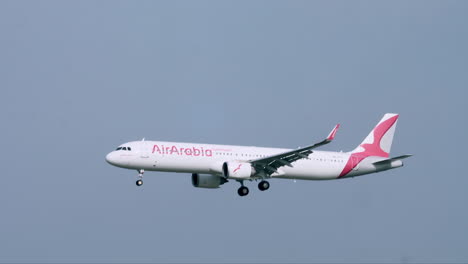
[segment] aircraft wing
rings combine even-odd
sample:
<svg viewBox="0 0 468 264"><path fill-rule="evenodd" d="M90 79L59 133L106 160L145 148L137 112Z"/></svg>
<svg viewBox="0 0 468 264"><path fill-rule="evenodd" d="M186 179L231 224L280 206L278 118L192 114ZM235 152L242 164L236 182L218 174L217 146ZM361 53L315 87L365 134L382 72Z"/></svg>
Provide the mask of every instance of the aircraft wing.
<svg viewBox="0 0 468 264"><path fill-rule="evenodd" d="M311 150L316 148L329 143L333 140L340 125L341 124L337 124L330 133L327 138L320 142L309 146L293 150L267 157L253 160L250 161L251 164L255 169L258 174L263 175L267 177L274 173L281 167L286 166L293 167L292 162L302 159L307 159L310 154L314 152Z"/></svg>

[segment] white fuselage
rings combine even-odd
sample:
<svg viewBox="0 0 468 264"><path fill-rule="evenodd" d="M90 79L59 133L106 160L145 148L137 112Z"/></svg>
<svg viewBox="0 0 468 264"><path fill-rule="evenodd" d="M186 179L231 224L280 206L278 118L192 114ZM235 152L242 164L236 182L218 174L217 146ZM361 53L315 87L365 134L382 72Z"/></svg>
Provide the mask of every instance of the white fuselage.
<svg viewBox="0 0 468 264"><path fill-rule="evenodd" d="M217 188L230 180L238 181L241 185L237 192L241 196L247 196L250 190L244 185L244 181L260 180L257 187L261 191L269 190L270 184L268 178L302 179L307 180L327 180L351 177L387 170L403 166L402 160L412 155L403 155L390 158L390 152L396 125L399 115L387 112L359 146L350 152L315 151L317 148L329 143L334 139L340 124L336 125L325 139L314 144L295 149L271 148L172 142L150 141L136 141L123 144L106 156L107 162L115 166L130 169L134 169L138 171L137 187L143 184L142 178L145 171L159 171L185 173L191 173L192 186L199 188Z"/></svg>
<svg viewBox="0 0 468 264"><path fill-rule="evenodd" d="M109 163L119 167L138 170L207 174L222 175L222 163L231 161L246 162L290 151L290 149L237 146L170 142L150 141L135 141L120 145L120 148L128 147L132 150L119 150L109 153L106 158ZM349 160L351 164L356 157L348 153L339 152L315 151L305 159L298 160L292 163L292 167L286 166L279 168L277 172L272 174L271 178L282 178L312 180L326 180L356 176L385 170L402 166L401 161L382 167L377 166L372 163L385 159L380 157L368 157L360 161L356 158L356 164L352 165L352 170L343 177L339 177Z"/></svg>

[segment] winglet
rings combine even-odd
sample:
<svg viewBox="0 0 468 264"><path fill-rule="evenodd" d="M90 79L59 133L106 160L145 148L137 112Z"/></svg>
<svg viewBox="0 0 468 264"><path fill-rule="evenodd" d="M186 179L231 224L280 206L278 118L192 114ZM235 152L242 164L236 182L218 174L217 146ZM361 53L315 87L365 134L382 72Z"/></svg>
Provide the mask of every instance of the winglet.
<svg viewBox="0 0 468 264"><path fill-rule="evenodd" d="M334 139L337 132L340 126L340 124L337 124L330 133L327 137L326 140L328 141L332 141Z"/></svg>

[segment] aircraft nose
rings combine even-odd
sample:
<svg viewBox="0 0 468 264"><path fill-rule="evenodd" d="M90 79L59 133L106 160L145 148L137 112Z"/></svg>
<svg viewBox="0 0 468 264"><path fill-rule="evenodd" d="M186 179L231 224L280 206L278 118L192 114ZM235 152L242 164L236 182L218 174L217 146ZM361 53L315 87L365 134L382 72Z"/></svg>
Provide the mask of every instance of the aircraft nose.
<svg viewBox="0 0 468 264"><path fill-rule="evenodd" d="M115 152L111 152L105 156L107 157L105 158L108 163L112 165L116 165L118 162L118 157Z"/></svg>

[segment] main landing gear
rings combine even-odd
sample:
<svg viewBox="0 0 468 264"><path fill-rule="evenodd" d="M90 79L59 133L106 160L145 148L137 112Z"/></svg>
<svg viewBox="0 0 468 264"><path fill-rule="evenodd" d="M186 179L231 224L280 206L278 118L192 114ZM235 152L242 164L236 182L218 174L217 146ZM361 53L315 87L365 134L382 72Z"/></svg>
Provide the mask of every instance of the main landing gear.
<svg viewBox="0 0 468 264"><path fill-rule="evenodd" d="M144 170L142 169L137 172L139 172L137 182L136 180L136 185L139 186L143 185L143 180L142 180L144 172Z"/></svg>
<svg viewBox="0 0 468 264"><path fill-rule="evenodd" d="M241 185L241 186L238 190L239 197L240 196L245 196L249 194L249 189L245 186L243 181L239 181ZM260 191L264 191L269 189L270 185L268 181L262 180L258 185L258 187Z"/></svg>
<svg viewBox="0 0 468 264"><path fill-rule="evenodd" d="M269 189L270 185L268 181L266 181L262 180L258 185L258 189L261 191L264 191Z"/></svg>
<svg viewBox="0 0 468 264"><path fill-rule="evenodd" d="M238 190L239 197L240 196L244 196L248 195L249 191L249 189L245 186L244 185L244 181L242 180L237 181L241 184L241 186Z"/></svg>
<svg viewBox="0 0 468 264"><path fill-rule="evenodd" d="M243 186L242 186L238 189L238 193L240 196L244 196L248 195L249 191L249 189L247 187Z"/></svg>

